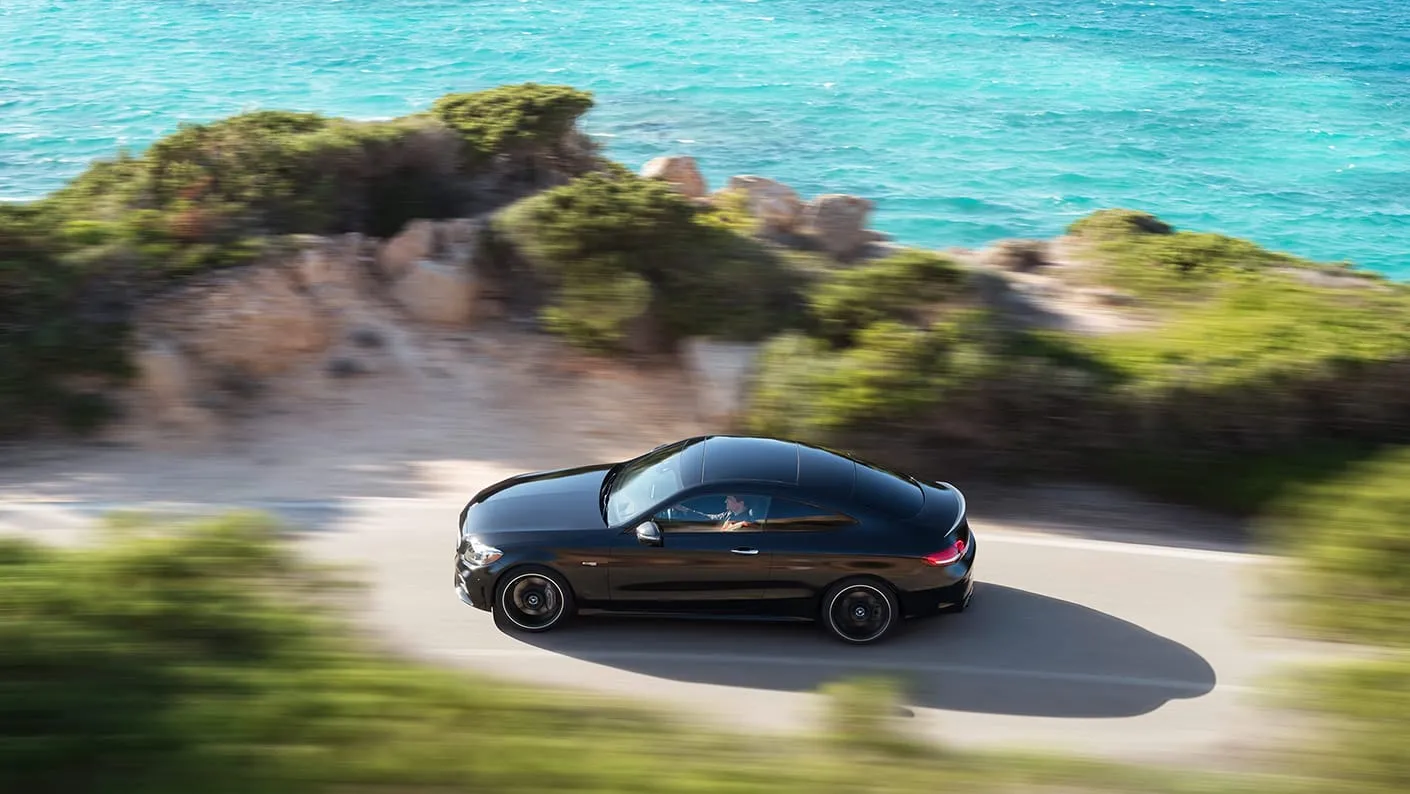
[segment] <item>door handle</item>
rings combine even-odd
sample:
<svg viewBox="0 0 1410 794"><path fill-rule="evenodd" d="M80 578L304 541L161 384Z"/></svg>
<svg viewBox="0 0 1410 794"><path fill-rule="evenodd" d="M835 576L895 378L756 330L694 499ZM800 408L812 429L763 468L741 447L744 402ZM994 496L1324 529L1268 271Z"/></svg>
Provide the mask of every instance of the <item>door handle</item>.
<svg viewBox="0 0 1410 794"><path fill-rule="evenodd" d="M731 550L732 553L746 555L755 555L759 553L757 549L745 548L736 548Z"/></svg>

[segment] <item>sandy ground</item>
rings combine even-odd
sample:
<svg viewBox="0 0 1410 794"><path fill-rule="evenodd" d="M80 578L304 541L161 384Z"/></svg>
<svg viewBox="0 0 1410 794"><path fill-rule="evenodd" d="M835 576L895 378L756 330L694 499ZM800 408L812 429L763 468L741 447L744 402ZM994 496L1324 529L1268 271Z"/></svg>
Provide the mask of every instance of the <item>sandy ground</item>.
<svg viewBox="0 0 1410 794"><path fill-rule="evenodd" d="M258 414L197 432L142 426L118 428L104 443L28 443L0 447L0 501L73 500L105 502L168 501L330 500L351 497L459 497L486 477L627 456L703 428L693 417L694 395L682 372L656 365L627 368L566 351L542 335L502 328L475 332L404 331L372 362L380 372L344 379L329 378L315 365L285 378L259 404Z"/></svg>

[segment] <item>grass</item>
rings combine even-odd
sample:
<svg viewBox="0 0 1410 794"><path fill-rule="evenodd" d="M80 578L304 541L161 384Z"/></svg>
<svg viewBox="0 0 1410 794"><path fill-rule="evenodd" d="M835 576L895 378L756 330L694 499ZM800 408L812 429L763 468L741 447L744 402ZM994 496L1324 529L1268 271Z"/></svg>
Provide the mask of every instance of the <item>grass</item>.
<svg viewBox="0 0 1410 794"><path fill-rule="evenodd" d="M1169 792L1282 790L1282 779L1215 777L1044 757L955 752L908 737L888 715L901 693L885 679L831 684L827 721L809 734L767 741L751 735L676 724L643 707L430 668L382 654L368 645L328 605L342 584L299 560L269 518L237 514L183 525L113 524L81 549L59 549L7 538L0 547L0 713L0 788L17 791L106 793L383 791L602 792L648 789L663 792L931 792L938 779L976 791L1067 790ZM75 576L101 570L103 587L75 587Z"/></svg>

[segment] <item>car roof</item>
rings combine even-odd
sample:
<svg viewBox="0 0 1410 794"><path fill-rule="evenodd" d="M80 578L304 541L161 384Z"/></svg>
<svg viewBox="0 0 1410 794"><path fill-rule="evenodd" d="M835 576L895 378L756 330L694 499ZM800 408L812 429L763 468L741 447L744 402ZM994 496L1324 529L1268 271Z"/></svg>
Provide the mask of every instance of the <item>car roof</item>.
<svg viewBox="0 0 1410 794"><path fill-rule="evenodd" d="M728 435L698 437L701 469L698 484L707 486L714 483L754 483L782 485L800 497L829 502L852 502L860 498L863 503L872 503L875 497L875 477L889 475L904 477L860 462L844 453L800 442L767 437ZM862 477L864 466L868 477Z"/></svg>

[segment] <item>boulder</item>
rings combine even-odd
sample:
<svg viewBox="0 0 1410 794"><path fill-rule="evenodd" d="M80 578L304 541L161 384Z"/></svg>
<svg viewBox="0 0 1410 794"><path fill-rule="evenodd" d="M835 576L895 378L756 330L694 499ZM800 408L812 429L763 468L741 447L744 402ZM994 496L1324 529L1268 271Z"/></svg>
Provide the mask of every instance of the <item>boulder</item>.
<svg viewBox="0 0 1410 794"><path fill-rule="evenodd" d="M174 344L164 341L150 341L143 344L134 354L134 362L137 374L135 385L137 396L148 406L160 414L169 412L192 402L192 375L190 365L186 358Z"/></svg>
<svg viewBox="0 0 1410 794"><path fill-rule="evenodd" d="M425 258L459 267L466 267L474 260L476 251L480 243L481 234L486 224L484 220L477 218L462 218L443 221L436 224L436 236L439 246Z"/></svg>
<svg viewBox="0 0 1410 794"><path fill-rule="evenodd" d="M838 259L850 259L876 239L865 227L875 204L869 200L851 195L827 194L816 198L808 204L803 214L803 224L805 232L814 237L829 254Z"/></svg>
<svg viewBox="0 0 1410 794"><path fill-rule="evenodd" d="M393 297L413 320L444 325L466 325L473 318L478 296L478 286L473 270L469 265L459 266L421 259L412 265L391 288Z"/></svg>
<svg viewBox="0 0 1410 794"><path fill-rule="evenodd" d="M692 198L704 198L708 193L706 182L697 167L695 160L688 156L664 156L650 160L642 169L640 174L643 178L664 180L672 185L685 196Z"/></svg>
<svg viewBox="0 0 1410 794"><path fill-rule="evenodd" d="M752 175L743 175L730 178L727 189L743 192L746 197L746 205L750 214L759 222L759 231L773 233L792 233L797 227L803 212L803 204L795 190L774 180Z"/></svg>
<svg viewBox="0 0 1410 794"><path fill-rule="evenodd" d="M391 282L402 277L420 261L433 259L436 253L437 245L436 223L428 220L414 220L405 225L399 233L383 245L377 255L377 266L380 273Z"/></svg>
<svg viewBox="0 0 1410 794"><path fill-rule="evenodd" d="M299 285L316 300L325 305L346 309L361 299L370 289L364 266L365 259L372 250L372 243L359 233L350 233L336 238L330 238L308 235L298 238L299 249L292 263Z"/></svg>
<svg viewBox="0 0 1410 794"><path fill-rule="evenodd" d="M240 372L244 376L258 377L282 372L297 363L303 354L324 350L337 335L338 316L301 288L294 268L278 265L263 265L231 270L174 291L154 300L140 311L137 326L155 337L181 340L185 352L201 366Z"/></svg>
<svg viewBox="0 0 1410 794"><path fill-rule="evenodd" d="M1048 241L1043 240L1012 239L999 241L980 253L980 264L988 267L1019 272L1030 272L1051 264Z"/></svg>

